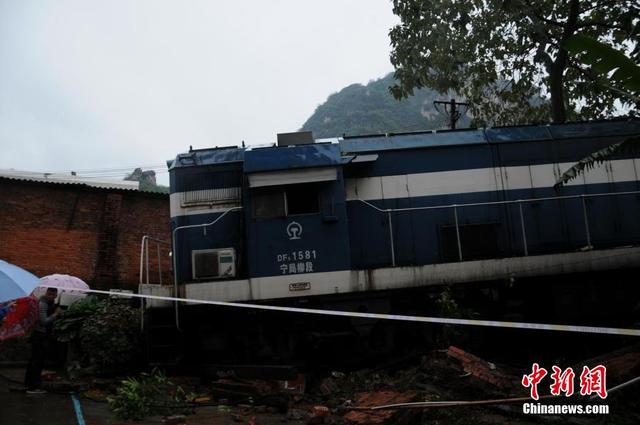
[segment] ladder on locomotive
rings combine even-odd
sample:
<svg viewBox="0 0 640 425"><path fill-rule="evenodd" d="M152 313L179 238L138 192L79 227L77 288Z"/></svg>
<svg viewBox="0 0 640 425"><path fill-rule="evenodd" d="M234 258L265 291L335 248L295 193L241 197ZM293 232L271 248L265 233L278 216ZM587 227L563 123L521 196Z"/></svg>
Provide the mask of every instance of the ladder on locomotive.
<svg viewBox="0 0 640 425"><path fill-rule="evenodd" d="M180 349L182 345L182 335L176 325L173 308L153 305L167 302L149 301L142 299L140 316L141 330L144 337L146 358L149 365L153 367L169 367L178 365L182 356ZM162 261L161 251L163 247L171 246L169 242L146 235L141 240L140 260L139 293L160 292L164 295L173 296L173 284L163 286ZM157 263L156 261L158 279L157 284L150 283L150 274L149 245L150 241L156 246ZM166 295L166 290L172 291Z"/></svg>

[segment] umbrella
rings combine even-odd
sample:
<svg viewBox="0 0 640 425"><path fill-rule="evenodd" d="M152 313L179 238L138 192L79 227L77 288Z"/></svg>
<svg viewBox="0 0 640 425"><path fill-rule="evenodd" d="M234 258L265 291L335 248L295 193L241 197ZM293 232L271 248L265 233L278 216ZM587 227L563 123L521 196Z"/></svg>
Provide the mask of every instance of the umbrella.
<svg viewBox="0 0 640 425"><path fill-rule="evenodd" d="M39 297L45 293L48 287L57 287L61 303L67 305L76 300L85 296L86 294L85 290L89 289L89 286L82 280L74 276L63 274L53 274L41 278L38 287L33 291L33 295ZM69 295L70 302L66 303L62 303L62 295L64 294Z"/></svg>
<svg viewBox="0 0 640 425"><path fill-rule="evenodd" d="M11 311L7 315L0 326L0 341L26 334L36 322L38 318L38 302L36 298L32 297L24 297L16 300Z"/></svg>
<svg viewBox="0 0 640 425"><path fill-rule="evenodd" d="M1 260L0 261L0 302L3 302L20 298L27 296L37 287L40 282L38 278L34 275L21 268Z"/></svg>

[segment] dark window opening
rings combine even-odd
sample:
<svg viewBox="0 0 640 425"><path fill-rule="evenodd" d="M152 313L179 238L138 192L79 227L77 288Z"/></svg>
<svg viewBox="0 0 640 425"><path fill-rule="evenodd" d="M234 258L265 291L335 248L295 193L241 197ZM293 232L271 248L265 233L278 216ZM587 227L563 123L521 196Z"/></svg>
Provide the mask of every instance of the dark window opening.
<svg viewBox="0 0 640 425"><path fill-rule="evenodd" d="M269 189L257 189L252 192L252 214L254 218L263 219L285 217L286 214L284 192L280 189L267 188Z"/></svg>
<svg viewBox="0 0 640 425"><path fill-rule="evenodd" d="M252 194L252 217L258 219L266 219L277 218L295 215L308 214L315 214L320 212L319 192L319 188L317 184L297 184L285 186L253 189Z"/></svg>
<svg viewBox="0 0 640 425"><path fill-rule="evenodd" d="M310 184L299 184L286 187L287 215L294 215L319 213L319 195L316 185Z"/></svg>
<svg viewBox="0 0 640 425"><path fill-rule="evenodd" d="M494 258L500 258L501 254L499 249L497 236L499 223L484 223L482 224L467 224L459 226L460 242L462 253L462 258L464 261ZM441 254L443 262L454 262L459 260L458 244L456 230L455 226L441 226Z"/></svg>

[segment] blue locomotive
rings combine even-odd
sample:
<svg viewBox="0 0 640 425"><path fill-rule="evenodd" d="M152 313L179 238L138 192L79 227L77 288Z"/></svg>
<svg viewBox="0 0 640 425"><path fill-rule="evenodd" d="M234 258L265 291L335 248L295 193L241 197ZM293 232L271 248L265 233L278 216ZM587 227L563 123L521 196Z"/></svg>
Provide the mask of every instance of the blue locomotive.
<svg viewBox="0 0 640 425"><path fill-rule="evenodd" d="M168 162L170 173L170 199L175 286L179 297L204 300L260 303L380 313L428 315L443 314L434 295L445 285L460 289L458 300L470 303L478 318L619 326L632 326L640 308L640 289L634 284L640 263L640 158L632 154L620 154L558 189L553 188L558 178L570 166L593 151L640 134L639 120L609 121L344 137L328 140L313 140L310 133L278 134L278 143L264 147L227 147L191 150ZM186 304L174 311L180 319L182 355L171 354L189 364L281 362L299 358L359 362L357 353L386 352L433 338L434 327L394 325L369 320L325 318ZM498 343L506 337L500 330L473 332L485 347L491 337ZM175 319L173 309L155 310L156 324L163 313L169 324ZM580 342L564 335L558 342L570 347L581 347ZM166 326L157 330L160 338L167 338ZM537 334L547 344L549 334Z"/></svg>
<svg viewBox="0 0 640 425"><path fill-rule="evenodd" d="M613 260L597 260L611 249L640 243L639 159L631 155L619 155L557 190L553 186L563 171L591 152L640 133L640 121L628 120L511 127L344 137L334 140L314 141L308 133L282 134L277 145L257 148L231 147L191 150L170 161L171 217L174 232L176 281L185 297L226 301L256 301L352 293L494 279L502 276L532 274L531 269L547 269L551 273L625 267L639 260L634 251Z"/></svg>

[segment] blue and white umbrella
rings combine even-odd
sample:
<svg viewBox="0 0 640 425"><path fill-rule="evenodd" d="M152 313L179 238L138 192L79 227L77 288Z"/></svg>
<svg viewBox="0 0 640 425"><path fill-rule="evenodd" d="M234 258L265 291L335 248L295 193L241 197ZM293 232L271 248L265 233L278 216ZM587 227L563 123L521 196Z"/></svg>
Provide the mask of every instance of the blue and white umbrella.
<svg viewBox="0 0 640 425"><path fill-rule="evenodd" d="M27 271L19 267L1 260L0 261L0 302L3 302L29 296L34 289L39 285L40 281L38 277Z"/></svg>

